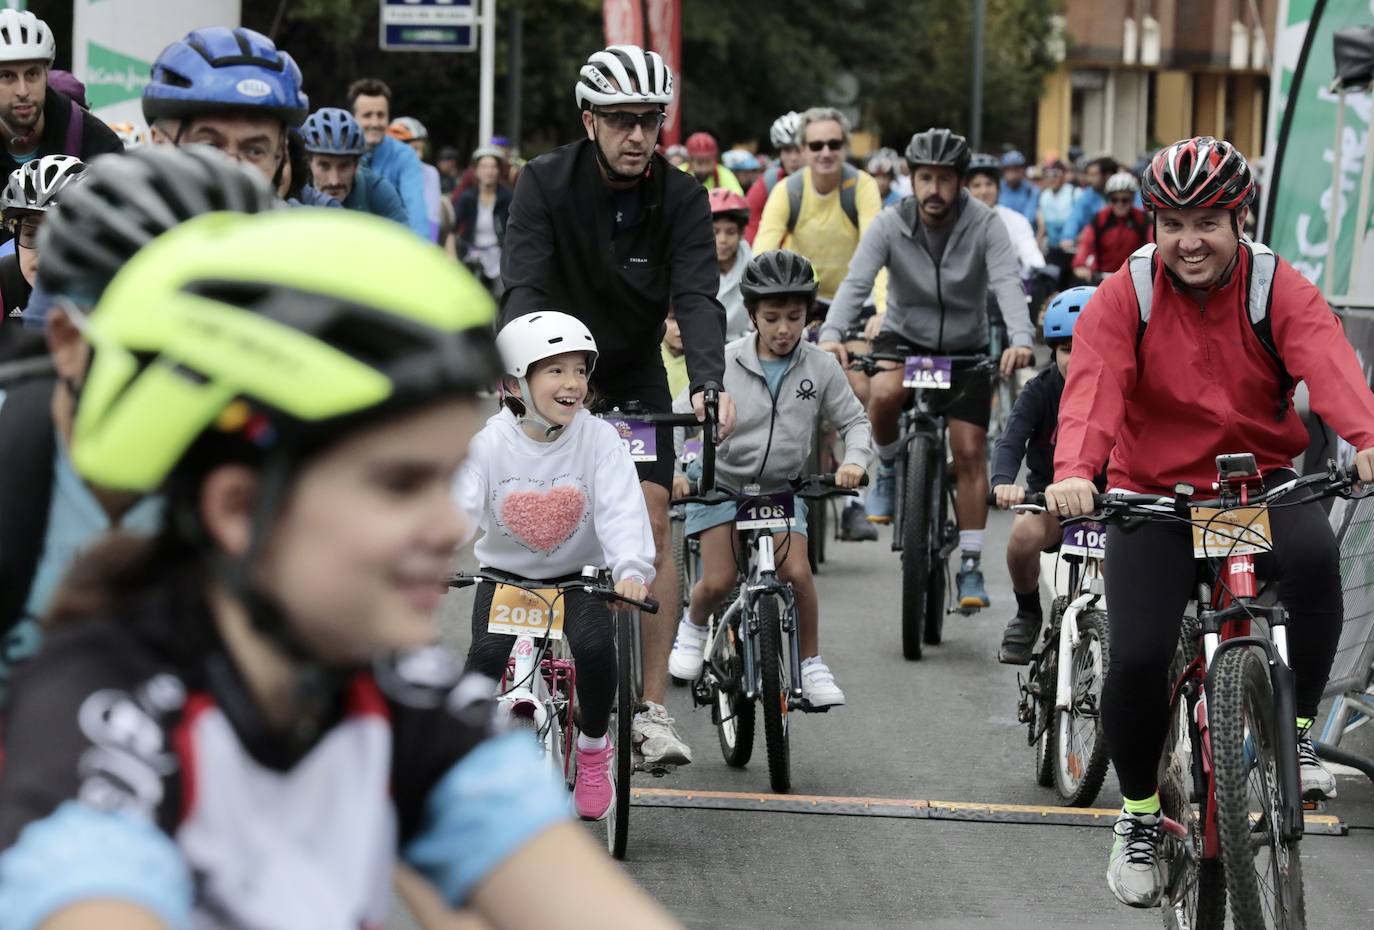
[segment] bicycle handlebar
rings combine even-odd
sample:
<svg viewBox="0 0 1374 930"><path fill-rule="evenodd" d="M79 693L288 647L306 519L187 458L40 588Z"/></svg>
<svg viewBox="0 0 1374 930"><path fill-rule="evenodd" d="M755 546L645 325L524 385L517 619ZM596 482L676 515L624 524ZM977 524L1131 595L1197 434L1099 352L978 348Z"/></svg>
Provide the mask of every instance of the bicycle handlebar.
<svg viewBox="0 0 1374 930"><path fill-rule="evenodd" d="M797 477L790 480L790 489L795 496L810 500L815 500L841 496L858 496L858 490L838 487L834 473ZM716 487L697 491L691 495L673 500L674 504L692 503L706 505L712 505L729 502L740 502L762 498L777 492L735 493L723 488ZM869 482L867 473L860 480L859 487L866 487Z"/></svg>
<svg viewBox="0 0 1374 930"><path fill-rule="evenodd" d="M470 573L456 573L449 577L448 586L452 588L464 588L483 582L513 586L532 591L552 588L561 593L570 590L579 590L592 596L609 601L618 601L650 614L657 614L660 605L658 601L651 597L641 601L619 595L612 586L602 583L600 572L592 568L590 576L585 569L583 577L577 579L559 582L534 581L492 570L486 570Z"/></svg>
<svg viewBox="0 0 1374 930"><path fill-rule="evenodd" d="M849 370L861 370L870 377L880 371L893 369L883 369L878 367L880 362L893 362L904 363L911 354L885 353L853 353L848 356L850 360ZM974 355L936 355L931 357L947 359L954 364L969 364L973 371L989 369L995 366L998 360L986 354L976 354Z"/></svg>
<svg viewBox="0 0 1374 930"><path fill-rule="evenodd" d="M1118 522L1133 517L1148 519L1175 521L1179 516L1188 514L1190 508L1227 509L1268 504L1296 491L1321 486L1312 500L1341 495L1360 482L1354 468L1340 468L1331 460L1326 471L1314 473L1286 481L1266 491L1248 496L1243 506L1236 495L1223 498L1197 500L1187 495L1176 496L1119 492L1093 495L1094 513L1060 519L1062 523L1087 521ZM1044 493L1026 493L1022 502L1012 506L1014 511L1029 513L1049 512ZM995 504L995 492L989 492L989 504Z"/></svg>
<svg viewBox="0 0 1374 930"><path fill-rule="evenodd" d="M597 412L596 416L603 418L618 418L662 426L692 428L702 426L703 440L700 460L702 467L701 487L710 489L715 487L715 455L719 440L719 386L709 381L703 388L703 402L706 416L704 424L694 413L657 413L645 411L639 401L632 401L623 408L615 407Z"/></svg>

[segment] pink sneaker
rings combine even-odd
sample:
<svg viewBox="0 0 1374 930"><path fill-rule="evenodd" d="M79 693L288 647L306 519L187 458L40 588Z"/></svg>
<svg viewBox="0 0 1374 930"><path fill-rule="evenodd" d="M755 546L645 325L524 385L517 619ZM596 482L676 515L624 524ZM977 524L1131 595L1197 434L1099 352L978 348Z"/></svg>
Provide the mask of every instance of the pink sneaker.
<svg viewBox="0 0 1374 930"><path fill-rule="evenodd" d="M608 736L606 746L597 750L576 748L576 781L574 789L574 800L577 813L584 820L596 821L604 818L614 802L616 792L608 768L615 754Z"/></svg>

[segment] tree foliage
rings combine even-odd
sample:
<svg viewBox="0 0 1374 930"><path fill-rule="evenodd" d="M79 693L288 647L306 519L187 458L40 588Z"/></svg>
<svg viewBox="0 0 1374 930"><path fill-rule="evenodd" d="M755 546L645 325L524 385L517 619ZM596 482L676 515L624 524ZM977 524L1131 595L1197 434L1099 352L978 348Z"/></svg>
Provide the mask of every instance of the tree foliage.
<svg viewBox="0 0 1374 930"><path fill-rule="evenodd" d="M970 0L832 0L817 4L780 0L683 0L683 130L709 129L724 143L766 139L767 126L781 112L827 102L827 87L844 71L858 79L860 127L879 133L884 142L900 148L912 132L936 124L968 131L972 29ZM301 62L313 106L342 105L349 80L364 75L384 78L394 88L396 114L414 115L426 123L436 141L467 149L477 145L478 54L384 53L377 48L377 0L288 0L277 40ZM519 7L524 13L522 132L525 152L535 153L576 137L580 129L571 94L577 71L589 52L603 45L601 0L499 0L495 126L499 134L507 130L508 10ZM1063 0L987 0L984 65L984 138L988 146L1004 142L1030 147L1042 78L1053 66L1045 50L1052 15ZM243 0L244 25L270 31L282 0Z"/></svg>

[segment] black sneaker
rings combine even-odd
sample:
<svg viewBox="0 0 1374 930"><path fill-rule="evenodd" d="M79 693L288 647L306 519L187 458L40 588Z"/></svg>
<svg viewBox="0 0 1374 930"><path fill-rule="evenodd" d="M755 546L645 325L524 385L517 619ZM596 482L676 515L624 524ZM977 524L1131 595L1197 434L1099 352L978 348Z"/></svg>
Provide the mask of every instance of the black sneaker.
<svg viewBox="0 0 1374 930"><path fill-rule="evenodd" d="M1015 665L1028 665L1033 647L1043 622L1043 614L1020 611L1006 627L998 658L1000 663Z"/></svg>
<svg viewBox="0 0 1374 930"><path fill-rule="evenodd" d="M840 540L845 541L873 541L878 539L878 531L875 525L870 523L863 505L856 502L850 502L842 511L840 523Z"/></svg>

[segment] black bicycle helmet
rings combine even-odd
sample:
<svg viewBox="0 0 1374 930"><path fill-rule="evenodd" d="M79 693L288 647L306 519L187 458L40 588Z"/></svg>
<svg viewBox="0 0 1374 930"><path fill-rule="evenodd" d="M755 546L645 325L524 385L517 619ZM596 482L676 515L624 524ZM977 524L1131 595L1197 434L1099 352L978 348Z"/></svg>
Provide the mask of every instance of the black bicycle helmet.
<svg viewBox="0 0 1374 930"><path fill-rule="evenodd" d="M740 285L741 293L746 302L753 303L764 297L799 296L814 300L818 291L818 279L814 268L810 261L800 254L787 250L774 250L761 253L752 259L745 268Z"/></svg>
<svg viewBox="0 0 1374 930"><path fill-rule="evenodd" d="M970 161L970 151L966 138L945 128L933 128L913 135L905 151L905 158L912 168L921 165L953 167L962 176L967 171Z"/></svg>
<svg viewBox="0 0 1374 930"><path fill-rule="evenodd" d="M145 146L124 153L97 157L84 173L82 183L73 185L49 212L40 232L39 246L43 258L38 278L49 291L93 304L116 273L139 250L157 236L191 217L217 211L259 213L274 209L279 203L259 172L240 165L207 146Z"/></svg>
<svg viewBox="0 0 1374 930"><path fill-rule="evenodd" d="M970 158L963 174L967 179L975 175L982 174L989 176L995 182L1000 182L1002 171L1001 165L995 156L983 153L975 153Z"/></svg>

